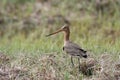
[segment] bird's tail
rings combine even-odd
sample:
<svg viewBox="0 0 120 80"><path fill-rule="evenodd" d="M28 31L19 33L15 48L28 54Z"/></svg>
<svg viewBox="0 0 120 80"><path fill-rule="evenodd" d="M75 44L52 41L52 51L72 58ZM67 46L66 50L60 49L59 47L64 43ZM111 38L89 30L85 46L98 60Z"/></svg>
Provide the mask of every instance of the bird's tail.
<svg viewBox="0 0 120 80"><path fill-rule="evenodd" d="M79 49L83 52L82 57L87 58L87 51L82 49Z"/></svg>

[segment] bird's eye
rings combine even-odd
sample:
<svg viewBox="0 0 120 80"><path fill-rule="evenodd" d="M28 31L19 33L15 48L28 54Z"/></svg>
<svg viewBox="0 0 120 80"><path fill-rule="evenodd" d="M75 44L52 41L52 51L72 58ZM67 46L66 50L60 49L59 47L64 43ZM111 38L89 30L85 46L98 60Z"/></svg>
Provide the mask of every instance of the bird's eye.
<svg viewBox="0 0 120 80"><path fill-rule="evenodd" d="M64 30L68 29L66 28L68 27L64 27Z"/></svg>

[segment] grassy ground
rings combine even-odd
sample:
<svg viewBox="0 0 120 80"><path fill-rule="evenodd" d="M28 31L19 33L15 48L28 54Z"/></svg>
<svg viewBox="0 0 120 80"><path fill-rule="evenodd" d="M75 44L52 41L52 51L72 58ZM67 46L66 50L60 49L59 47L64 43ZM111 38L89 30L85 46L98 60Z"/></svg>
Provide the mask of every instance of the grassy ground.
<svg viewBox="0 0 120 80"><path fill-rule="evenodd" d="M78 65L76 59L75 60L76 66L72 69L70 62L70 57L64 53L63 53L62 49L63 43L63 34L58 34L54 36L49 37L45 37L45 35L50 33L54 31L64 25L66 21L70 23L71 35L71 40L78 44L90 53L88 54L93 56L91 57L93 58L100 63L102 59L104 63L106 61L102 58L100 58L103 55L107 53L108 55L112 56L111 59L113 61L115 60L117 62L119 58L120 52L119 46L120 42L120 27L119 16L120 18L119 10L120 2L117 0L113 2L113 0L104 1L100 2L97 2L97 0L90 1L90 2L86 0L82 1L77 0L71 1L67 0L63 0L62 2L59 0L50 0L52 1L46 0L36 0L38 1L30 0L29 2L26 0L13 0L9 1L5 0L2 0L0 4L0 49L1 55L0 68L1 72L10 73L0 77L5 79L20 80L24 79L27 80L40 80L79 80L96 78L100 75L96 73L92 76L88 77L78 72ZM110 60L108 60L110 66L111 63ZM101 63L95 65L98 65L96 66L103 64ZM5 56L5 58L1 57L1 56ZM110 80L110 78L106 79ZM8 56L7 61L6 59ZM100 8L102 7L103 9Z"/></svg>

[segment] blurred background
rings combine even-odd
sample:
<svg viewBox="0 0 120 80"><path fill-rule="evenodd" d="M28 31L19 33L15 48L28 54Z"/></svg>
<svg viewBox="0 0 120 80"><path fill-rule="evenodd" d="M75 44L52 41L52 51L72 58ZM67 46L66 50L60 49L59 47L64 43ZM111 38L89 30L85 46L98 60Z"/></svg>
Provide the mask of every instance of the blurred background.
<svg viewBox="0 0 120 80"><path fill-rule="evenodd" d="M59 34L49 37L46 38L45 35L50 33L61 27L62 25L67 24L65 23L70 24L71 34L71 40L80 45L87 50L90 51L94 52L96 54L100 54L104 52L109 52L115 54L120 54L117 52L120 52L119 46L120 42L120 0L0 0L0 51L10 54L20 52L39 53L60 52L62 51L63 38L63 34Z"/></svg>

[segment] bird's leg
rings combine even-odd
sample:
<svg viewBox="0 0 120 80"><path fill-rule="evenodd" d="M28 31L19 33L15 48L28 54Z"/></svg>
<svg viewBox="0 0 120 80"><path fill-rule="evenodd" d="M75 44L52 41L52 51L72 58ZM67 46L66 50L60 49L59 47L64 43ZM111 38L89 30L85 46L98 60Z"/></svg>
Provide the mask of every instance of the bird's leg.
<svg viewBox="0 0 120 80"><path fill-rule="evenodd" d="M81 70L80 61L80 57L78 57L79 69L79 73Z"/></svg>
<svg viewBox="0 0 120 80"><path fill-rule="evenodd" d="M74 67L73 58L71 55L71 59L72 67Z"/></svg>

